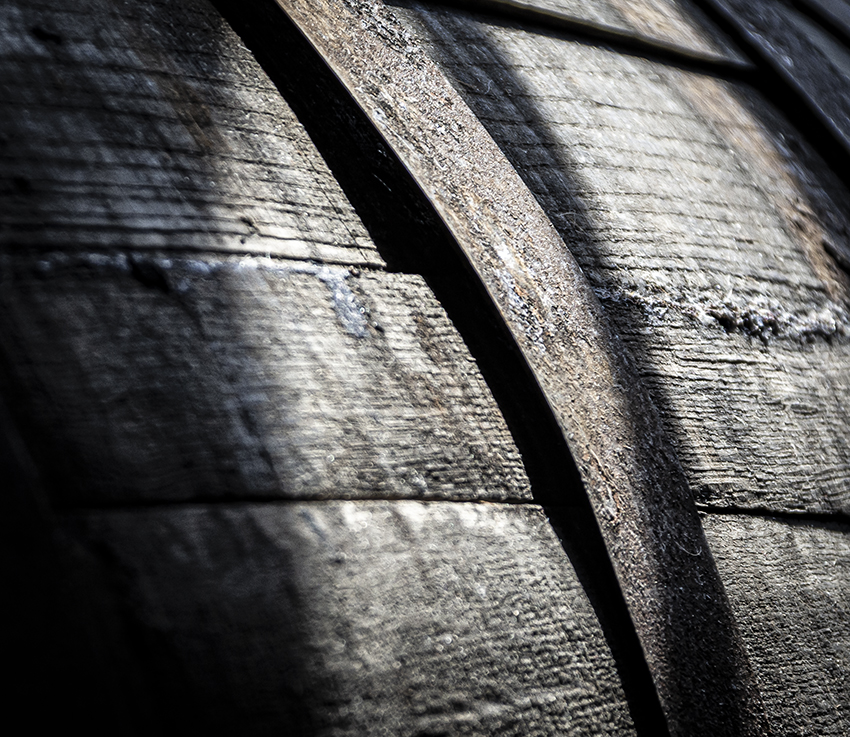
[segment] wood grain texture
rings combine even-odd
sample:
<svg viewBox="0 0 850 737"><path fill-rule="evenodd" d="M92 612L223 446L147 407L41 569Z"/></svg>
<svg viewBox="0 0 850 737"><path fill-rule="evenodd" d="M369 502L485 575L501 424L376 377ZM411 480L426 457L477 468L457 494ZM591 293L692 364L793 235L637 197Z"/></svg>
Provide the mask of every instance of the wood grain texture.
<svg viewBox="0 0 850 737"><path fill-rule="evenodd" d="M216 733L316 735L634 735L614 665L591 607L539 507L411 502L316 502L269 505L225 505L78 514L66 519L69 556L110 583L93 608L113 613L111 658L141 656L149 670L127 674L124 692L137 711L127 719L154 731L166 720L170 728L212 729Z"/></svg>
<svg viewBox="0 0 850 737"><path fill-rule="evenodd" d="M850 344L847 277L838 264L850 234L847 192L781 117L747 88L574 43L475 22L472 18L422 9L416 26L458 89L517 168L562 235L633 356L673 439L695 494L702 503L778 510L848 513L849 443L846 427Z"/></svg>
<svg viewBox="0 0 850 737"><path fill-rule="evenodd" d="M416 497L423 498L531 499L520 457L502 418L468 351L422 280L414 276L367 273L292 261L77 254L55 252L36 256L2 255L0 290L0 347L8 397L60 504L118 504L210 498Z"/></svg>
<svg viewBox="0 0 850 737"><path fill-rule="evenodd" d="M585 277L537 203L481 125L392 12L372 0L352 0L330 12L324 1L301 0L279 4L318 52L432 203L499 311L540 386L571 449L607 545L673 734L766 734L765 716L716 570L708 553L690 490L627 351L608 322ZM701 629L699 644L692 638L695 625Z"/></svg>
<svg viewBox="0 0 850 737"><path fill-rule="evenodd" d="M687 0L642 0L638 3L627 0L607 0L613 11L625 19L627 25L638 32L669 41L690 49L732 60L743 61L744 57L699 8L698 3ZM576 0L544 0L548 2L566 2L572 5Z"/></svg>
<svg viewBox="0 0 850 737"><path fill-rule="evenodd" d="M850 542L850 526L764 518L707 514L702 520L742 631L777 733L786 735L837 736L850 733Z"/></svg>
<svg viewBox="0 0 850 737"><path fill-rule="evenodd" d="M4 2L0 12L0 186L3 190L1 243L11 246L193 248L262 253L331 262L382 265L370 238L300 124L244 46L216 12L205 2L143 2L85 0L71 5L59 2Z"/></svg>

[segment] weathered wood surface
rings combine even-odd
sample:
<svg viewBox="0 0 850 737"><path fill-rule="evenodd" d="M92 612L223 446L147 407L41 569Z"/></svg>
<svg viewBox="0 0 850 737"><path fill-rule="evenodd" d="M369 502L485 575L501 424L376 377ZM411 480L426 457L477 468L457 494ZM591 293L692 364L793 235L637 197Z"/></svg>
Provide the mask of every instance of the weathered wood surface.
<svg viewBox="0 0 850 737"><path fill-rule="evenodd" d="M850 526L743 516L707 515L702 519L745 641L777 734L822 736L850 734L850 632Z"/></svg>
<svg viewBox="0 0 850 737"><path fill-rule="evenodd" d="M846 150L850 152L850 50L818 24L783 0L708 0L739 30L743 36L778 72L823 121Z"/></svg>
<svg viewBox="0 0 850 737"><path fill-rule="evenodd" d="M718 69L735 70L751 69L752 65L699 9L687 0L644 0L640 2L628 2L624 0L595 0L591 2L577 2L573 0L437 0L436 4L442 4L473 10L532 25L544 29L590 36L603 43L618 42L640 47L642 53L668 53L679 56L681 61L701 62L718 65Z"/></svg>
<svg viewBox="0 0 850 737"><path fill-rule="evenodd" d="M793 130L750 89L579 44L480 23L467 16L420 9L420 34L429 37L435 55L551 217L638 364L682 460L692 489L701 503L792 511L849 512L850 439L846 428L850 366L850 324L848 279L831 254L843 258L850 233L848 194Z"/></svg>
<svg viewBox="0 0 850 737"><path fill-rule="evenodd" d="M0 10L0 136L0 167L4 204L0 244L72 248L76 246L194 248L255 252L332 262L382 264L368 235L300 124L246 48L208 4L194 0L184 2L83 0L77 3L4 2Z"/></svg>
<svg viewBox="0 0 850 737"><path fill-rule="evenodd" d="M356 271L293 261L74 254L55 252L38 255L6 255L0 258L0 348L6 376L4 389L61 504L119 504L204 498L414 497L423 498L530 499L529 484L510 434L467 349L420 277Z"/></svg>
<svg viewBox="0 0 850 737"><path fill-rule="evenodd" d="M847 193L794 131L750 90L576 44L483 24L420 7L419 32L433 44L433 53L513 163L559 229L630 350L673 438L692 488L706 509L733 508L847 514L850 509L847 424L850 365L847 279L832 257L843 260L848 236ZM822 586L834 592L850 590L846 567L831 565L848 546L847 528L835 529L821 548L812 543L800 562L789 551L787 528L780 522L707 516L704 521L758 678L773 729L779 734L847 733L848 629L845 606L823 593L783 602L782 595L806 581L807 572L823 567ZM744 531L762 526L776 531L749 537Z"/></svg>
<svg viewBox="0 0 850 737"><path fill-rule="evenodd" d="M410 34L382 4L365 0L330 9L323 1L299 0L280 4L349 91L436 208L499 309L542 388L568 442L593 505L673 734L764 734L768 728L743 649L705 541L687 483L667 441L651 400L644 394L635 367L561 238L485 130ZM693 640L694 627L700 627L701 642Z"/></svg>
<svg viewBox="0 0 850 737"><path fill-rule="evenodd" d="M92 610L119 613L110 615L105 660L146 663L141 673L115 668L128 704L127 725L147 734L188 725L195 734L210 727L215 733L316 735L425 734L492 735L634 735L614 665L593 611L539 507L413 502L297 503L199 506L78 514L67 517L68 555L95 580L101 568L109 589L96 592Z"/></svg>
<svg viewBox="0 0 850 737"><path fill-rule="evenodd" d="M398 497L528 502L528 485L510 436L466 349L420 278L304 262L186 255L186 249L238 251L379 267L384 263L299 123L221 18L200 2L6 4L2 10L0 175L6 183L0 265L1 387L59 506L112 507L67 513L61 525L89 636L117 716L135 715L142 734L207 720L212 731L360 734L372 731L488 734L631 733L621 687L594 615L545 517L533 506L397 501ZM846 196L786 125L748 90L577 44L428 13L411 35L377 4L356 0L334 7L294 0L287 5L444 216L499 304L551 400L590 491L674 734L767 734L758 691L763 693L776 734L816 724L826 735L847 732L847 528L809 533L783 523L709 515L705 543L686 480L709 511L730 507L847 514L845 416L848 284L832 258L847 259ZM424 41L516 166L579 261L582 274L534 201L462 102L420 52ZM717 577L710 550L717 552L746 651ZM818 575L823 561L836 563L792 601L782 591ZM618 1L622 17L650 12ZM766 652L779 633L788 649ZM143 248L184 250L171 258ZM818 618L824 601L840 614ZM309 500L259 505L270 497Z"/></svg>

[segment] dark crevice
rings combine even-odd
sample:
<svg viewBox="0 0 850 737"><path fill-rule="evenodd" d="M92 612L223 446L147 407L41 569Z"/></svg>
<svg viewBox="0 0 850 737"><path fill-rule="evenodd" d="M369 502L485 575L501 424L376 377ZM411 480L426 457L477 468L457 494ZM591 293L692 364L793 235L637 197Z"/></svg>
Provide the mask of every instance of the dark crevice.
<svg viewBox="0 0 850 737"><path fill-rule="evenodd" d="M846 187L850 188L850 152L832 126L812 104L808 97L775 64L766 50L752 40L742 27L721 10L714 0L694 0L695 4L752 60L756 68L750 79L750 84L770 102L794 127L823 160L825 164Z"/></svg>
<svg viewBox="0 0 850 737"><path fill-rule="evenodd" d="M677 67L716 76L747 79L754 69L749 62L707 54L645 35L633 30L623 30L562 13L498 0L430 0L429 5L441 5L471 11L485 17L488 23L521 23L523 28L537 33L552 34L582 42L603 45L621 54L638 56Z"/></svg>
<svg viewBox="0 0 850 737"><path fill-rule="evenodd" d="M779 510L771 509L766 507L720 506L716 505L696 504L696 507L701 514L707 514L725 516L743 516L767 518L790 522L805 524L832 525L850 525L850 514L841 511L831 512L822 512Z"/></svg>
<svg viewBox="0 0 850 737"><path fill-rule="evenodd" d="M531 483L535 503L543 506L594 608L613 654L639 735L666 736L668 730L645 658L597 523L569 449L551 409L505 323L456 241L418 186L320 56L272 0L247 4L233 0L212 0L246 44L301 121L368 230L390 270L420 274L437 297L473 355L505 419L520 452Z"/></svg>

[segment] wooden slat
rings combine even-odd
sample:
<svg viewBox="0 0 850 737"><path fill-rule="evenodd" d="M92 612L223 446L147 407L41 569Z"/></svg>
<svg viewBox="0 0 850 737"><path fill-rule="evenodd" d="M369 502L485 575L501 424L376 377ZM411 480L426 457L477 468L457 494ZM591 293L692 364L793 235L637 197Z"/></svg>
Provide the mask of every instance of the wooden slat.
<svg viewBox="0 0 850 737"><path fill-rule="evenodd" d="M112 2L85 0L79 3L43 2L6 2L0 10L3 43L0 47L0 186L3 190L1 243L8 245L191 248L262 253L333 262L379 265L383 263L368 235L300 124L246 48L206 2Z"/></svg>
<svg viewBox="0 0 850 737"><path fill-rule="evenodd" d="M544 392L570 446L592 502L652 672L673 734L765 734L767 729L757 693L700 526L687 483L664 434L650 399L644 394L634 364L608 322L587 281L542 210L487 133L432 62L422 54L415 38L377 1L330 7L323 0L293 0L280 4L389 144L443 219L498 308ZM700 630L699 644L693 638L695 626Z"/></svg>
<svg viewBox="0 0 850 737"><path fill-rule="evenodd" d="M61 504L118 504L210 498L414 497L423 498L530 499L530 491L522 463L503 420L469 353L422 279L414 276L364 273L297 262L74 255L56 252L38 257L3 256L0 296L0 345L6 377L4 389Z"/></svg>
<svg viewBox="0 0 850 737"><path fill-rule="evenodd" d="M688 2L674 3L667 0L635 2L624 2L620 0L596 0L592 2L575 2L571 0L432 0L431 4L441 4L474 11L530 25L545 32L563 32L604 44L611 43L639 54L660 55L687 64L706 64L727 72L750 70L754 68L698 9Z"/></svg>
<svg viewBox="0 0 850 737"><path fill-rule="evenodd" d="M677 446L692 488L703 504L776 510L850 513L850 438L846 426L850 369L850 324L848 278L839 265L850 251L849 195L788 124L747 88L569 42L472 22L469 18L428 11L417 25L459 90L516 167L560 231L636 360Z"/></svg>
<svg viewBox="0 0 850 737"><path fill-rule="evenodd" d="M782 0L707 0L714 5L754 48L779 74L803 101L807 103L845 149L850 153L850 51L815 22Z"/></svg>
<svg viewBox="0 0 850 737"><path fill-rule="evenodd" d="M771 720L778 734L838 737L850 733L850 550L850 527L844 525L710 514L704 517L705 528L759 679Z"/></svg>
<svg viewBox="0 0 850 737"><path fill-rule="evenodd" d="M126 698L136 709L125 714L153 732L176 725L244 734L315 734L634 735L614 664L592 609L539 507L407 502L328 502L204 507L91 513L68 518L69 557L110 584L91 607L108 619L105 659L141 659L147 671L116 671Z"/></svg>
<svg viewBox="0 0 850 737"><path fill-rule="evenodd" d="M690 0L642 0L635 2L628 0L607 0L613 10L624 18L629 27L645 34L669 41L696 51L720 56L728 60L743 62L745 58L700 9L699 4ZM573 0L543 0L543 2L577 4L583 6L587 4Z"/></svg>

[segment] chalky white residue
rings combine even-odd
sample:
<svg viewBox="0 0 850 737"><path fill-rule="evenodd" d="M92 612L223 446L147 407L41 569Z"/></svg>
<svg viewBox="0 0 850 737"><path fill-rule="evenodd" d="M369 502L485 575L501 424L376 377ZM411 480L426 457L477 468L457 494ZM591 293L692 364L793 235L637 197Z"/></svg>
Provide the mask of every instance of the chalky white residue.
<svg viewBox="0 0 850 737"><path fill-rule="evenodd" d="M350 274L347 269L324 267L320 267L315 275L331 289L335 312L340 323L348 334L361 338L366 335L367 329L366 309L360 305L355 295L346 282Z"/></svg>
<svg viewBox="0 0 850 737"><path fill-rule="evenodd" d="M347 268L294 263L284 264L276 260L248 257L239 262L240 268L255 269L262 266L264 270L287 274L294 273L314 275L330 289L336 316L345 331L354 337L361 338L366 337L368 324L366 308L360 304L356 296L347 284L347 279L352 275Z"/></svg>
<svg viewBox="0 0 850 737"><path fill-rule="evenodd" d="M264 271L268 271L281 274L308 274L316 277L330 289L335 312L340 323L346 332L355 337L361 338L366 336L368 323L366 308L360 304L356 296L347 284L347 279L352 275L347 268L323 266L301 263L283 263L274 259L249 257L239 261L238 268L255 269L262 267Z"/></svg>
<svg viewBox="0 0 850 737"><path fill-rule="evenodd" d="M249 257L241 259L238 263L211 264L207 262L198 262L198 267L194 270L199 273L217 268L225 268L251 270L261 269L282 274L308 274L316 277L330 289L336 316L345 331L351 335L362 339L367 333L367 319L365 307L361 305L348 285L347 280L351 275L348 269L297 263L289 264L266 258Z"/></svg>
<svg viewBox="0 0 850 737"><path fill-rule="evenodd" d="M805 310L789 310L778 301L762 296L736 295L731 290L721 297L711 290L690 295L672 296L665 292L654 294L647 289L629 290L616 290L609 288L595 288L595 292L602 302L625 302L641 306L647 313L661 320L669 309L689 316L703 325L720 327L729 332L735 331L760 339L766 343L773 339L783 339L807 342L820 338L833 339L850 337L850 315L845 307L830 300L826 300Z"/></svg>

